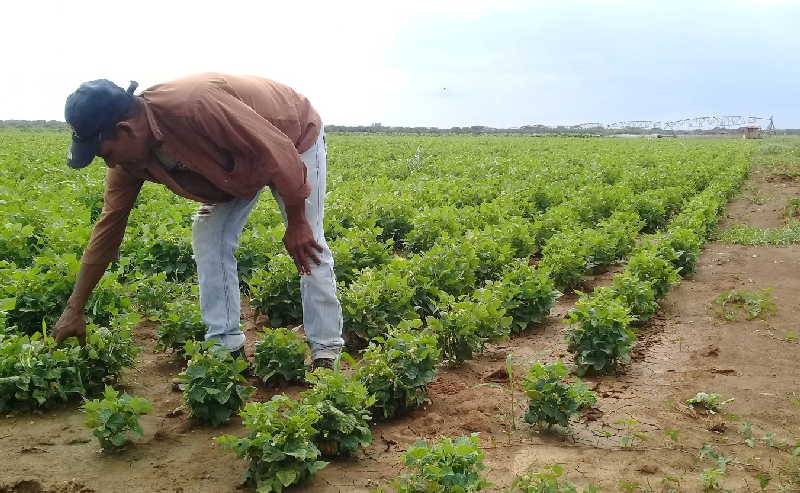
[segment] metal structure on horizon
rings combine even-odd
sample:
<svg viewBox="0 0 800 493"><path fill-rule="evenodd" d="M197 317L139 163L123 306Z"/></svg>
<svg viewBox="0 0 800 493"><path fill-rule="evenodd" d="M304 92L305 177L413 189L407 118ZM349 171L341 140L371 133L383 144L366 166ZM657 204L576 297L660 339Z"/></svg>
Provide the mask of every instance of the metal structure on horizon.
<svg viewBox="0 0 800 493"><path fill-rule="evenodd" d="M586 129L596 128L613 129L647 129L671 131L691 131L695 130L736 129L747 126L756 126L769 133L774 133L775 129L772 115L768 118L764 117L731 115L722 116L705 116L672 121L654 121L640 120L620 121L608 124L603 124L598 122L584 123L572 126L573 128Z"/></svg>

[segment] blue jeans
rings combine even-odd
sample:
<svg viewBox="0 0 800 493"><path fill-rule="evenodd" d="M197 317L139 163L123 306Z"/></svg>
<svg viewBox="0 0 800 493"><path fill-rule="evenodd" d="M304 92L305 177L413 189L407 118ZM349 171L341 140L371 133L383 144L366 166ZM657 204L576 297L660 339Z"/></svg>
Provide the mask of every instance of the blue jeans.
<svg viewBox="0 0 800 493"><path fill-rule="evenodd" d="M205 340L218 339L220 344L233 351L244 346L245 336L240 327L240 289L235 254L243 228L257 200L258 196L251 200L237 199L217 204L203 204L194 216L192 245L198 273L202 317L207 327ZM306 165L310 194L305 203L305 214L317 242L323 249L320 266L312 263L311 274L300 276L304 331L314 359L337 357L343 345L342 332L342 312L336 293L333 258L324 236L323 225L324 204L326 185L326 147L322 131L315 144L300 157ZM286 221L285 205L273 188L272 193Z"/></svg>

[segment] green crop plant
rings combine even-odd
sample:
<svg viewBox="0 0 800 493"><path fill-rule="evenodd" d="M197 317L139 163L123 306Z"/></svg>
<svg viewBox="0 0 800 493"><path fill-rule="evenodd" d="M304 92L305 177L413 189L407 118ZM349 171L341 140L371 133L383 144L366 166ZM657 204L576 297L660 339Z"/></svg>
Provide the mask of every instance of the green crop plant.
<svg viewBox="0 0 800 493"><path fill-rule="evenodd" d="M114 383L124 369L134 365L139 349L132 341L132 328L139 319L135 314L130 314L115 319L111 329L90 324L86 328L86 343L83 347L72 337L59 346L44 330L30 336L7 329L0 332L0 414L19 409L31 409L48 407L58 402L64 402L101 392L107 383Z"/></svg>
<svg viewBox="0 0 800 493"><path fill-rule="evenodd" d="M435 317L426 317L426 323L437 336L443 359L448 362L455 364L459 364L464 361L473 359L474 354L481 352L487 342L498 342L508 337L512 318L505 315L505 310L501 307L502 301L485 295L486 291L476 291L476 297L472 299L464 299L457 301L451 297L443 295L444 304Z"/></svg>
<svg viewBox="0 0 800 493"><path fill-rule="evenodd" d="M526 422L536 425L545 425L549 428L556 424L566 428L570 425L568 420L582 409L593 406L597 399L596 394L588 390L585 384L579 380L572 383L567 383L568 370L560 360L552 364L545 365L537 361L530 369L528 374L523 382L523 387L528 398L528 410L525 417Z"/></svg>
<svg viewBox="0 0 800 493"><path fill-rule="evenodd" d="M504 307L512 319L511 332L516 334L523 331L533 324L541 323L548 315L555 302L561 295L547 272L532 267L522 262L513 262L507 268L503 275L501 280L494 284L494 288L487 285L487 289L494 289L498 298L503 300Z"/></svg>
<svg viewBox="0 0 800 493"><path fill-rule="evenodd" d="M302 309L300 287L300 282L297 273L297 269L291 257L285 253L279 253L270 258L266 269L256 268L252 271L247 283L250 294L250 304L257 313L268 315L271 327L284 327L288 322L292 322L302 319Z"/></svg>
<svg viewBox="0 0 800 493"><path fill-rule="evenodd" d="M651 249L643 249L631 256L625 269L625 273L641 280L651 282L656 301L663 299L671 287L680 280L677 269L666 260L658 256L657 250Z"/></svg>
<svg viewBox="0 0 800 493"><path fill-rule="evenodd" d="M280 379L285 382L299 382L303 381L306 369L304 362L307 354L307 346L304 340L296 333L286 328L265 328L261 333L262 338L256 345L253 363L253 373L265 383Z"/></svg>
<svg viewBox="0 0 800 493"><path fill-rule="evenodd" d="M312 440L317 432L315 425L320 421L320 414L315 406L300 403L284 395L277 395L267 402L247 403L240 413L245 428L248 432L247 436L241 438L233 435L223 435L214 439L223 447L232 451L239 457L248 461L248 468L245 478L247 484L256 488L259 493L281 493L285 488L302 483L329 463L318 460L321 453Z"/></svg>
<svg viewBox="0 0 800 493"><path fill-rule="evenodd" d="M375 402L375 397L369 394L363 383L347 376L340 371L321 368L306 374L306 379L312 387L302 394L302 403L315 407L321 417L315 426L317 432L313 439L324 456L331 457L351 455L370 444L372 440L370 427L371 409Z"/></svg>
<svg viewBox="0 0 800 493"><path fill-rule="evenodd" d="M631 324L642 324L651 318L658 308L653 287L653 281L645 281L626 273L619 273L613 275L613 282L611 288L611 292L624 306L628 308L632 319ZM599 292L596 289L595 294Z"/></svg>
<svg viewBox="0 0 800 493"><path fill-rule="evenodd" d="M608 373L616 370L620 364L630 360L630 352L636 336L628 326L632 320L628 310L613 294L610 290L602 290L599 296L589 297L582 293L573 310L568 314L567 319L571 325L565 334L569 351L574 353L579 376L591 373Z"/></svg>
<svg viewBox="0 0 800 493"><path fill-rule="evenodd" d="M241 374L249 366L244 359L232 357L229 351L215 346L216 340L205 342L188 341L185 346L185 354L190 358L186 368L178 377L186 384L183 390L183 401L188 408L191 416L216 427L228 421L232 415L239 411L255 389L246 385L247 381Z"/></svg>
<svg viewBox="0 0 800 493"><path fill-rule="evenodd" d="M407 318L415 316L412 301L415 291L406 276L390 269L376 269L368 267L362 270L348 286L340 289L340 297L345 327L347 328L348 346L363 347L374 337L386 335L387 326L392 326Z"/></svg>
<svg viewBox="0 0 800 493"><path fill-rule="evenodd" d="M202 318L198 301L191 299L181 299L173 302L167 302L163 310L153 317L159 324L156 331L158 340L156 347L162 350L170 349L174 351L182 351L187 341L194 341L203 340L207 328Z"/></svg>
<svg viewBox="0 0 800 493"><path fill-rule="evenodd" d="M143 437L143 431L139 423L138 417L152 411L153 407L149 401L141 397L134 397L124 393L120 395L112 386L106 386L102 399L96 399L86 400L81 409L86 415L85 425L90 428L104 450L111 450L121 447L132 439L137 439Z"/></svg>
<svg viewBox="0 0 800 493"><path fill-rule="evenodd" d="M419 441L412 445L403 456L403 462L411 472L391 482L390 486L395 493L456 492L469 493L485 490L491 484L483 477L482 472L486 467L483 462L484 454L479 448L477 434L463 436L453 440L446 438L430 446L426 441ZM384 488L379 488L380 493L388 491Z"/></svg>
<svg viewBox="0 0 800 493"><path fill-rule="evenodd" d="M372 409L374 417L387 419L428 402L427 385L436 376L436 369L441 360L441 355L436 335L429 330L417 331L422 324L419 319L409 321L403 321L384 338L380 337L375 338L364 351L356 376L376 399Z"/></svg>

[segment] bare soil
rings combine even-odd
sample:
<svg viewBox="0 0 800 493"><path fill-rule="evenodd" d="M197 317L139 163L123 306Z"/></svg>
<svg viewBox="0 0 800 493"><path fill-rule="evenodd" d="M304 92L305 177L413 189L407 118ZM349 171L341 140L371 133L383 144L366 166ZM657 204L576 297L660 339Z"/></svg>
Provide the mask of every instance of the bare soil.
<svg viewBox="0 0 800 493"><path fill-rule="evenodd" d="M485 354L459 368L444 369L430 387L431 404L400 419L375 425L373 445L357 458L333 462L308 483L291 491L366 492L402 472L400 461L403 451L416 440L479 433L494 491L507 491L515 475L556 463L562 464L567 478L579 485L595 483L605 491L620 491L620 481L636 482L650 491L663 491L664 478L679 491L702 491L700 472L715 465L697 454L706 442L733 459L722 482L733 491L759 491L757 473L768 471L773 479L768 488L776 491L779 482L800 492L800 469L791 465L788 447L768 447L760 438L769 433L792 444L800 438L800 392L798 304L800 297L800 247L747 247L708 243L695 273L670 292L656 318L641 330L633 360L620 375L587 379L599 397L597 407L574 421L570 430L540 431L523 422L525 402L518 382L533 361L570 360L563 339L563 316L577 297L564 295L544 325L489 349ZM181 361L167 354L153 352L153 326L140 325L137 339L144 347L140 363L123 378L128 391L152 400L156 410L142 421L146 436L117 455L102 455L74 405L39 414L12 416L0 420L0 493L181 492L236 492L247 465L216 445L211 438L224 433L244 434L238 418L217 430L196 424L180 411L180 394L172 392L170 380L181 370ZM763 226L780 226L785 198L800 194L799 182L781 180L756 170L742 195L731 203L721 224L745 223ZM764 320L724 321L714 314L713 302L723 290L757 289L771 286L778 312ZM735 399L716 415L693 412L682 403L701 390ZM267 388L260 386L256 398L264 401L277 392L299 393L303 387ZM751 449L739 432L742 422L750 422L757 440ZM513 357L516 384L513 396L504 367L507 354ZM606 283L610 272L588 280L590 285ZM631 447L622 447L625 436L634 437ZM626 430L623 419L635 420Z"/></svg>

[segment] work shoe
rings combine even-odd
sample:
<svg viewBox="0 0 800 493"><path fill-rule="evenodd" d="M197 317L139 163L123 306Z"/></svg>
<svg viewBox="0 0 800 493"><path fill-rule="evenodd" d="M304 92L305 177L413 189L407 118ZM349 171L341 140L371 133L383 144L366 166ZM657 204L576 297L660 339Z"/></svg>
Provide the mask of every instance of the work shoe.
<svg viewBox="0 0 800 493"><path fill-rule="evenodd" d="M311 367L311 372L312 372L319 368L325 368L333 370L335 365L334 364L335 360L330 358L318 358L313 360Z"/></svg>

